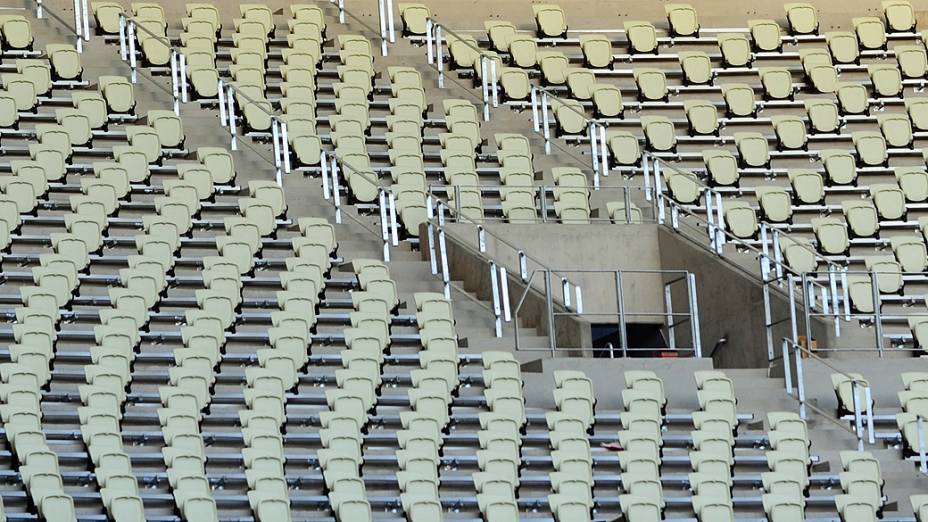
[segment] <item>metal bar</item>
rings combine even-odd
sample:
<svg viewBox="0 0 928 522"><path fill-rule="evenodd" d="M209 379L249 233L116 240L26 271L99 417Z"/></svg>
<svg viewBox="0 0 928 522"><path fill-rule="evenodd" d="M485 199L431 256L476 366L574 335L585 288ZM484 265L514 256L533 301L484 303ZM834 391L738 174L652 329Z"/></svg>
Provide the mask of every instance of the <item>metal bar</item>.
<svg viewBox="0 0 928 522"><path fill-rule="evenodd" d="M691 331L695 357L702 358L701 342L700 319L699 314L696 278L695 274L691 273L687 273L688 290L690 301L690 315Z"/></svg>
<svg viewBox="0 0 928 522"><path fill-rule="evenodd" d="M623 187L623 196L624 204L625 222L627 224L631 224L632 220L631 199L629 187L625 186L627 187Z"/></svg>
<svg viewBox="0 0 928 522"><path fill-rule="evenodd" d="M279 177L282 164L282 161L280 156L281 150L279 143L280 137L280 123L276 117L272 119L272 137L274 161L277 174Z"/></svg>
<svg viewBox="0 0 928 522"><path fill-rule="evenodd" d="M291 158L289 141L288 124L287 122L281 122L281 141L283 166L284 173L289 174L291 171Z"/></svg>
<svg viewBox="0 0 928 522"><path fill-rule="evenodd" d="M663 224L665 220L665 203L663 195L661 172L662 167L659 159L655 158L654 160L653 179L657 197L658 209L658 223Z"/></svg>
<svg viewBox="0 0 928 522"><path fill-rule="evenodd" d="M180 115L179 83L178 72L179 74L179 60L178 53L172 49L170 60L171 85L173 104L173 109L176 115Z"/></svg>
<svg viewBox="0 0 928 522"><path fill-rule="evenodd" d="M184 53L180 53L180 70L181 92L182 102L186 103L189 101L188 96L187 64L186 60L186 56Z"/></svg>
<svg viewBox="0 0 928 522"><path fill-rule="evenodd" d="M489 261L490 279L492 291L492 299L494 319L494 328L495 336L498 338L502 336L502 328L501 313L500 294L496 262Z"/></svg>
<svg viewBox="0 0 928 522"><path fill-rule="evenodd" d="M601 125L599 127L600 148L601 172L602 176L609 176L609 164L607 148L607 142L605 126Z"/></svg>
<svg viewBox="0 0 928 522"><path fill-rule="evenodd" d="M790 274L788 281L788 292L790 315L792 340L794 343L798 343L798 324L795 306L795 288L796 284L794 275Z"/></svg>
<svg viewBox="0 0 928 522"><path fill-rule="evenodd" d="M227 88L226 98L228 103L228 125L230 133L230 147L232 151L238 150L237 141L237 122L235 112L235 100L233 88L229 85Z"/></svg>
<svg viewBox="0 0 928 522"><path fill-rule="evenodd" d="M804 332L806 336L806 340L809 348L811 348L811 343L813 336L812 331L811 314L811 310L814 305L814 289L811 285L807 273L803 273L801 276L803 292Z"/></svg>
<svg viewBox="0 0 928 522"><path fill-rule="evenodd" d="M481 88L483 103L483 107L484 121L490 121L490 102L489 93L487 57L481 53L480 58L481 82Z"/></svg>
<svg viewBox="0 0 928 522"><path fill-rule="evenodd" d="M594 190L598 190L600 185L599 172L600 161L599 160L597 132L597 127L596 123L591 123L589 126L589 132L591 156L591 160L593 172L593 182Z"/></svg>
<svg viewBox="0 0 928 522"><path fill-rule="evenodd" d="M551 270L545 270L545 294L549 331L548 329L549 342L549 346L552 357L556 356L556 329L554 311L552 277Z"/></svg>
<svg viewBox="0 0 928 522"><path fill-rule="evenodd" d="M517 254L518 254L518 258L520 275L521 280L526 283L528 282L527 257L523 250L519 250Z"/></svg>
<svg viewBox="0 0 928 522"><path fill-rule="evenodd" d="M483 254L486 253L486 234L483 225L477 225L477 234L478 246L479 252Z"/></svg>
<svg viewBox="0 0 928 522"><path fill-rule="evenodd" d="M851 380L851 386L854 420L855 430L858 440L858 450L863 452L864 448L862 418L860 404L860 399L858 395L859 388L857 380Z"/></svg>
<svg viewBox="0 0 928 522"><path fill-rule="evenodd" d="M326 152L322 151L320 154L320 163L322 179L323 193L325 200L329 200L331 197L329 182L329 177L328 158Z"/></svg>
<svg viewBox="0 0 928 522"><path fill-rule="evenodd" d="M617 270L615 273L615 279L617 307L619 327L620 343L623 353L627 355L628 345L627 328L624 303L624 292L622 276L622 272Z"/></svg>
<svg viewBox="0 0 928 522"><path fill-rule="evenodd" d="M564 305L569 311L572 305L571 301L570 288L570 284L567 278L561 278L562 300Z"/></svg>
<svg viewBox="0 0 928 522"><path fill-rule="evenodd" d="M546 187L542 185L538 189L540 194L539 197L539 201L542 220L543 224L547 222L548 211L547 202L547 194Z"/></svg>
<svg viewBox="0 0 928 522"><path fill-rule="evenodd" d="M83 52L83 44L82 31L81 14L80 0L73 0L74 20L75 24L76 46L78 52L81 53Z"/></svg>
<svg viewBox="0 0 928 522"><path fill-rule="evenodd" d="M136 42L135 21L130 20L128 24L128 34L129 56L129 60L131 71L131 81L133 84L137 83L137 67L136 46Z"/></svg>
<svg viewBox="0 0 928 522"><path fill-rule="evenodd" d="M919 414L916 418L916 424L919 459L919 466L921 473L928 474L928 459L926 459L925 431L924 422L924 417Z"/></svg>
<svg viewBox="0 0 928 522"><path fill-rule="evenodd" d="M396 207L396 199L395 195L392 191L388 191L388 200L390 216L390 234L392 238L392 246L398 246L398 223Z"/></svg>
<svg viewBox="0 0 928 522"><path fill-rule="evenodd" d="M450 283L450 277L446 247L446 242L444 229L442 227L439 231L439 245L441 256L442 279L443 285L443 291L446 299L451 300Z"/></svg>
<svg viewBox="0 0 928 522"><path fill-rule="evenodd" d="M385 189L381 189L379 193L379 211L381 228L381 232L383 255L384 261L389 262L390 260L390 248L387 218L386 199L386 193Z"/></svg>
<svg viewBox="0 0 928 522"><path fill-rule="evenodd" d="M869 385L864 387L865 407L865 411L867 422L868 441L870 445L875 444L874 422L872 407L872 394Z"/></svg>
<svg viewBox="0 0 928 522"><path fill-rule="evenodd" d="M82 25L84 41L88 42L90 41L89 18L88 0L81 0L82 8Z"/></svg>
<svg viewBox="0 0 928 522"><path fill-rule="evenodd" d="M545 142L545 154L550 154L551 149L550 144L549 115L548 117L548 97L547 92L542 91L541 107L542 115L543 135Z"/></svg>
<svg viewBox="0 0 928 522"><path fill-rule="evenodd" d="M840 337L840 300L837 289L837 279L835 273L835 269L834 265L829 264L828 267L829 285L830 291L832 297L833 305L834 327L835 335Z"/></svg>
<svg viewBox="0 0 928 522"><path fill-rule="evenodd" d="M330 159L331 163L330 174L332 181L332 188L336 213L335 219L337 224L342 223L341 212L340 190L339 177L339 164L335 154L331 154Z"/></svg>
<svg viewBox="0 0 928 522"><path fill-rule="evenodd" d="M871 272L871 287L874 312L874 330L876 338L876 345L879 353L879 357L883 358L883 351L884 347L882 322L880 294L878 282L878 277L876 272Z"/></svg>
<svg viewBox="0 0 928 522"><path fill-rule="evenodd" d="M498 77L497 64L496 60L490 60L490 74L492 94L492 106L495 108L499 106L499 96Z"/></svg>
<svg viewBox="0 0 928 522"><path fill-rule="evenodd" d="M127 37L127 32L126 21L124 15L120 14L119 19L119 33L120 55L122 61L128 61Z"/></svg>
<svg viewBox="0 0 928 522"><path fill-rule="evenodd" d="M438 88L444 88L444 63L442 37L443 27L439 24L436 29L436 36L435 40L436 50L436 58L438 69Z"/></svg>
<svg viewBox="0 0 928 522"><path fill-rule="evenodd" d="M782 358L784 366L784 378L786 393L791 396L793 392L792 373L789 349L789 341L784 338L781 345L782 351Z"/></svg>
<svg viewBox="0 0 928 522"><path fill-rule="evenodd" d="M395 30L394 11L393 0L387 0L388 25L389 41L391 44L395 43Z"/></svg>
<svg viewBox="0 0 928 522"><path fill-rule="evenodd" d="M538 88L532 86L530 92L530 100L532 111L532 116L533 128L536 133L540 133L540 125L539 110L538 105L539 101L537 95Z"/></svg>
<svg viewBox="0 0 928 522"><path fill-rule="evenodd" d="M437 255L434 235L435 233L435 228L432 222L430 220L427 224L427 238L429 253L431 275L438 275L438 268Z"/></svg>
<svg viewBox="0 0 928 522"><path fill-rule="evenodd" d="M582 291L580 285L574 285L574 302L575 310L578 315L583 315L583 310Z"/></svg>
<svg viewBox="0 0 928 522"><path fill-rule="evenodd" d="M766 256L762 256L761 261L761 271L763 280L762 285L762 291L764 306L764 315L768 357L768 361L772 361L774 357L774 337L771 301L769 273L769 261L765 264Z"/></svg>
<svg viewBox="0 0 928 522"><path fill-rule="evenodd" d="M42 19L43 17L43 0L37 0L36 3L36 18L38 19Z"/></svg>
<svg viewBox="0 0 928 522"><path fill-rule="evenodd" d="M430 18L426 20L426 39L427 57L427 61L430 65L434 63L433 34L434 28L434 23Z"/></svg>
<svg viewBox="0 0 928 522"><path fill-rule="evenodd" d="M670 284L665 284L664 287L665 322L668 332L668 342L670 350L676 350L675 327L673 317L672 290Z"/></svg>
<svg viewBox="0 0 928 522"><path fill-rule="evenodd" d="M797 390L800 407L799 415L801 419L806 420L807 417L806 412L806 397L804 383L804 376L802 359L800 350L794 350L795 366L797 381Z"/></svg>
<svg viewBox="0 0 928 522"><path fill-rule="evenodd" d="M707 189L704 193L705 201L706 218L707 226L707 233L709 238L711 250L715 250L716 225L715 225L714 199L711 191Z"/></svg>
<svg viewBox="0 0 928 522"><path fill-rule="evenodd" d="M454 194L454 215L456 220L460 221L461 211L461 190L460 185L454 185L453 196Z"/></svg>
<svg viewBox="0 0 928 522"><path fill-rule="evenodd" d="M779 230L774 229L773 234L773 252L775 263L775 267L778 281L783 280L783 264L781 246L780 248Z"/></svg>
<svg viewBox="0 0 928 522"><path fill-rule="evenodd" d="M508 276L506 268L500 265L499 270L499 277L502 301L504 321L508 323L512 321L510 302L510 296L508 282Z"/></svg>
<svg viewBox="0 0 928 522"><path fill-rule="evenodd" d="M386 0L378 0L378 7L380 30L381 46L382 56L388 56L387 41L388 38L387 33L386 9L385 4Z"/></svg>
<svg viewBox="0 0 928 522"><path fill-rule="evenodd" d="M844 302L845 320L850 322L851 318L851 309L849 299L849 289L847 277L847 267L843 267L841 275L842 297Z"/></svg>
<svg viewBox="0 0 928 522"><path fill-rule="evenodd" d="M644 185L645 197L648 202L652 200L651 190L650 171L651 169L650 158L646 153L642 158L643 179Z"/></svg>
<svg viewBox="0 0 928 522"><path fill-rule="evenodd" d="M716 204L717 218L716 222L717 226L716 231L716 249L718 256L723 256L724 252L723 248L726 242L725 233L725 222L724 220L722 198L721 193L716 192Z"/></svg>
<svg viewBox="0 0 928 522"><path fill-rule="evenodd" d="M346 23L346 17L344 5L344 0L338 0L339 18L339 23L344 24Z"/></svg>
<svg viewBox="0 0 928 522"><path fill-rule="evenodd" d="M225 90L223 80L219 78L218 83L218 103L220 111L220 122L222 127L225 127L227 124L226 105L225 100Z"/></svg>

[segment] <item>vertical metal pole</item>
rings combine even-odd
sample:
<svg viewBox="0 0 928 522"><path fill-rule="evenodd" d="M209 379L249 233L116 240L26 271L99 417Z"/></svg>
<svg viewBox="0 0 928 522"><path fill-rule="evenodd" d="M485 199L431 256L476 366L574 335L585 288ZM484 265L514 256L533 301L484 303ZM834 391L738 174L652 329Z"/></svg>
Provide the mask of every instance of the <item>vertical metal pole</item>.
<svg viewBox="0 0 928 522"><path fill-rule="evenodd" d="M782 252L780 244L780 235L779 230L773 229L773 252L775 263L776 276L778 281L781 281L783 277L783 265Z"/></svg>
<svg viewBox="0 0 928 522"><path fill-rule="evenodd" d="M837 288L837 281L834 264L828 264L828 271L830 293L832 297L833 305L834 330L836 336L840 336L840 300Z"/></svg>
<svg viewBox="0 0 928 522"><path fill-rule="evenodd" d="M575 313L579 315L583 315L583 310L582 291L580 285L574 285L574 293L575 297L574 302Z"/></svg>
<svg viewBox="0 0 928 522"><path fill-rule="evenodd" d="M82 8L82 21L83 33L84 41L89 42L90 40L89 21L89 17L88 0L81 0Z"/></svg>
<svg viewBox="0 0 928 522"><path fill-rule="evenodd" d="M461 190L460 185L454 185L453 195L454 199L454 211L455 219L460 222L461 220Z"/></svg>
<svg viewBox="0 0 928 522"><path fill-rule="evenodd" d="M442 227L439 231L439 246L441 254L441 262L443 285L443 291L446 299L451 300L450 283L450 277L446 244L445 233Z"/></svg>
<svg viewBox="0 0 928 522"><path fill-rule="evenodd" d="M701 341L700 318L699 314L696 277L694 273L687 273L688 290L690 299L690 317L691 329L695 354L695 357L702 358Z"/></svg>
<svg viewBox="0 0 928 522"><path fill-rule="evenodd" d="M383 255L384 261L389 262L390 260L390 249L387 212L386 204L386 191L382 188L379 193L379 209L381 229Z"/></svg>
<svg viewBox="0 0 928 522"><path fill-rule="evenodd" d="M763 300L764 304L764 319L768 356L768 361L772 361L774 357L774 333L773 328L770 289L770 281L769 277L770 271L769 261L765 255L761 255L761 267Z"/></svg>
<svg viewBox="0 0 928 522"><path fill-rule="evenodd" d="M232 151L238 150L237 141L237 124L235 112L235 100L233 88L229 85L227 88L226 97L228 104L228 125L230 133L230 147Z"/></svg>
<svg viewBox="0 0 928 522"><path fill-rule="evenodd" d="M281 141L283 165L283 169L284 173L289 174L291 171L291 159L289 139L288 126L288 122L281 122Z"/></svg>
<svg viewBox="0 0 928 522"><path fill-rule="evenodd" d="M280 122L276 117L272 117L272 137L274 160L276 172L279 180L282 165L282 161L280 156L281 150L279 142L280 138Z"/></svg>
<svg viewBox="0 0 928 522"><path fill-rule="evenodd" d="M864 387L865 408L865 412L867 423L868 441L870 445L875 444L875 439L872 406L872 399L871 390L869 386Z"/></svg>
<svg viewBox="0 0 928 522"><path fill-rule="evenodd" d="M874 330L876 338L876 344L880 358L883 357L884 342L883 341L883 332L881 310L881 304L880 293L878 283L878 275L874 272L870 272L872 294L874 313Z"/></svg>
<svg viewBox="0 0 928 522"><path fill-rule="evenodd" d="M650 176L650 158L646 153L642 158L643 180L644 185L645 197L647 201L651 201L652 199Z"/></svg>
<svg viewBox="0 0 928 522"><path fill-rule="evenodd" d="M532 113L533 128L536 133L540 132L540 122L538 104L539 103L537 94L538 90L537 87L532 86L530 92L530 98Z"/></svg>
<svg viewBox="0 0 928 522"><path fill-rule="evenodd" d="M916 424L919 459L920 464L919 466L921 473L928 474L928 459L926 459L925 431L924 422L924 417L920 415L916 416Z"/></svg>
<svg viewBox="0 0 928 522"><path fill-rule="evenodd" d="M796 281L794 275L790 274L788 280L788 293L790 313L791 329L792 340L794 343L798 343L798 324L796 311L795 296Z"/></svg>
<svg viewBox="0 0 928 522"><path fill-rule="evenodd" d="M176 115L180 115L179 83L178 72L179 74L179 59L178 54L174 49L171 52L170 64L171 82L173 104L173 108Z"/></svg>
<svg viewBox="0 0 928 522"><path fill-rule="evenodd" d="M483 107L484 121L490 121L490 108L489 89L488 68L486 55L481 54L480 57L481 83L481 88L483 103Z"/></svg>
<svg viewBox="0 0 928 522"><path fill-rule="evenodd" d="M553 293L552 278L550 270L544 270L545 276L545 293L547 316L549 329L548 333L549 339L549 347L553 358L556 354L556 330L553 297Z"/></svg>
<svg viewBox="0 0 928 522"><path fill-rule="evenodd" d="M594 179L598 179L599 173L599 166L600 164L598 156L598 148L597 129L596 131L597 123L591 122L588 128L588 132L590 140L591 162L594 175ZM596 184L595 180L593 184Z"/></svg>
<svg viewBox="0 0 928 522"><path fill-rule="evenodd" d="M508 284L508 276L506 268L500 265L499 270L499 278L503 310L503 320L508 323L512 321L510 302L510 298Z"/></svg>
<svg viewBox="0 0 928 522"><path fill-rule="evenodd" d="M437 256L434 233L435 233L434 226L431 220L427 224L427 234L428 246L430 257L430 268L432 276L438 274Z"/></svg>
<svg viewBox="0 0 928 522"><path fill-rule="evenodd" d="M716 224L717 222L716 235L716 249L718 256L723 256L724 252L723 248L726 242L724 231L725 229L725 224L723 210L722 198L721 193L716 192L716 205L717 217Z"/></svg>
<svg viewBox="0 0 928 522"><path fill-rule="evenodd" d="M625 186L627 187L623 187L623 197L624 203L625 223L627 224L632 224L632 211L631 206L630 187Z"/></svg>
<svg viewBox="0 0 928 522"><path fill-rule="evenodd" d="M668 338L669 348L672 350L676 350L675 330L671 289L670 284L664 284L665 323L668 331Z"/></svg>
<svg viewBox="0 0 928 522"><path fill-rule="evenodd" d="M42 19L43 17L43 0L37 0L36 5L36 18L38 19Z"/></svg>
<svg viewBox="0 0 928 522"><path fill-rule="evenodd" d="M131 81L133 84L137 83L137 67L136 44L136 37L135 24L134 20L130 20L128 24L128 36L129 56L129 60L131 71Z"/></svg>
<svg viewBox="0 0 928 522"><path fill-rule="evenodd" d="M398 246L398 223L396 205L396 199L395 194L390 190L387 194L388 198L390 221L390 234L392 239L391 242L393 246Z"/></svg>
<svg viewBox="0 0 928 522"><path fill-rule="evenodd" d="M801 276L802 283L804 324L804 331L806 336L807 348L811 350L811 345L813 338L811 316L814 305L814 288L812 288L808 277L808 273L803 273Z"/></svg>
<svg viewBox="0 0 928 522"><path fill-rule="evenodd" d="M387 0L388 27L389 39L390 44L395 43L395 30L394 13L393 0Z"/></svg>
<svg viewBox="0 0 928 522"><path fill-rule="evenodd" d="M82 53L83 49L83 44L82 31L83 25L81 21L81 11L80 0L74 0L73 3L75 27L76 43L76 48L79 53Z"/></svg>
<svg viewBox="0 0 928 522"><path fill-rule="evenodd" d="M332 181L332 188L336 212L335 219L337 224L342 223L341 210L339 177L339 164L336 157L333 153L330 157L331 163L330 174Z"/></svg>
<svg viewBox="0 0 928 522"><path fill-rule="evenodd" d="M842 296L844 304L844 312L846 321L851 321L851 308L849 298L849 287L847 277L847 267L843 267L841 274Z"/></svg>
<svg viewBox="0 0 928 522"><path fill-rule="evenodd" d="M225 100L225 89L223 80L219 78L218 82L218 86L217 90L218 94L218 102L220 113L220 122L222 127L225 127L227 124L226 105Z"/></svg>
<svg viewBox="0 0 928 522"><path fill-rule="evenodd" d="M120 14L119 19L119 33L120 55L122 61L128 61L127 38L127 33L126 20L124 15Z"/></svg>
<svg viewBox="0 0 928 522"><path fill-rule="evenodd" d="M518 254L518 260L520 277L523 282L527 283L529 279L528 276L527 261L527 257L523 250L519 250L517 254Z"/></svg>
<svg viewBox="0 0 928 522"><path fill-rule="evenodd" d="M782 353L782 358L784 366L784 377L786 393L792 397L793 389L791 361L789 355L789 341L785 339L781 343Z"/></svg>
<svg viewBox="0 0 928 522"><path fill-rule="evenodd" d="M625 312L623 283L621 271L615 270L615 282L618 318L618 327L620 338L620 343L623 353L627 355L628 349L629 348L628 343L627 328Z"/></svg>
<svg viewBox="0 0 928 522"><path fill-rule="evenodd" d="M663 224L665 220L665 202L663 194L661 173L662 168L659 158L654 158L653 171L653 178L655 190L657 198L658 208L658 223Z"/></svg>
<svg viewBox="0 0 928 522"><path fill-rule="evenodd" d="M436 44L436 58L438 69L438 88L444 88L444 73L443 40L442 35L443 29L441 25L439 24L436 29L435 46Z"/></svg>
<svg viewBox="0 0 928 522"><path fill-rule="evenodd" d="M494 319L494 328L495 336L498 338L502 336L501 307L500 300L497 267L494 261L489 261L490 279L492 291L492 299Z"/></svg>
<svg viewBox="0 0 928 522"><path fill-rule="evenodd" d="M864 449L862 418L860 403L860 399L858 394L859 390L858 384L856 380L852 380L851 385L853 408L855 430L858 440L858 451L863 451Z"/></svg>
<svg viewBox="0 0 928 522"><path fill-rule="evenodd" d="M346 18L344 4L344 0L338 0L339 18L339 23L344 24L346 23Z"/></svg>
<svg viewBox="0 0 928 522"><path fill-rule="evenodd" d="M483 254L486 253L486 237L485 230L483 225L477 225L477 232L478 248L479 252Z"/></svg>
<svg viewBox="0 0 928 522"><path fill-rule="evenodd" d="M329 179L328 158L326 152L322 151L320 154L320 166L322 179L323 193L325 200L329 200L331 196L329 184Z"/></svg>
<svg viewBox="0 0 928 522"><path fill-rule="evenodd" d="M799 414L801 419L806 420L807 417L806 412L806 397L804 385L804 376L801 350L797 348L794 352L795 365L796 369L798 398L800 405L800 409ZM784 362L788 365L788 360Z"/></svg>
<svg viewBox="0 0 928 522"><path fill-rule="evenodd" d="M599 127L600 151L601 168L600 171L603 176L609 176L609 165L606 132L605 126L601 125Z"/></svg>
<svg viewBox="0 0 928 522"><path fill-rule="evenodd" d="M705 199L705 205L707 225L707 233L709 238L710 248L711 250L715 250L715 239L716 233L715 228L716 228L714 215L715 213L713 208L714 204L714 199L710 190L706 190L704 193Z"/></svg>
<svg viewBox="0 0 928 522"><path fill-rule="evenodd" d="M498 80L497 61L493 58L490 62L490 81L492 96L492 105L494 108L499 106L499 91Z"/></svg>
<svg viewBox="0 0 928 522"><path fill-rule="evenodd" d="M430 18L426 20L426 37L427 57L427 61L430 65L434 63L433 34L434 28L434 22Z"/></svg>
<svg viewBox="0 0 928 522"><path fill-rule="evenodd" d="M563 305L569 310L571 309L572 305L571 301L570 284L567 278L561 278L562 299Z"/></svg>
<svg viewBox="0 0 928 522"><path fill-rule="evenodd" d="M184 53L180 53L180 70L181 92L182 102L187 103L188 101L188 91L187 68L186 57Z"/></svg>
<svg viewBox="0 0 928 522"><path fill-rule="evenodd" d="M538 187L539 193L539 199L542 222L546 224L548 216L547 198L547 194L546 187L542 185L543 186Z"/></svg>
<svg viewBox="0 0 928 522"><path fill-rule="evenodd" d="M542 94L541 106L542 116L543 134L545 142L545 154L550 154L550 132L549 127L548 104L548 93L543 91Z"/></svg>
<svg viewBox="0 0 928 522"><path fill-rule="evenodd" d="M381 48L382 56L388 56L388 46L387 25L385 9L385 4L386 0L378 0L378 7L380 27Z"/></svg>

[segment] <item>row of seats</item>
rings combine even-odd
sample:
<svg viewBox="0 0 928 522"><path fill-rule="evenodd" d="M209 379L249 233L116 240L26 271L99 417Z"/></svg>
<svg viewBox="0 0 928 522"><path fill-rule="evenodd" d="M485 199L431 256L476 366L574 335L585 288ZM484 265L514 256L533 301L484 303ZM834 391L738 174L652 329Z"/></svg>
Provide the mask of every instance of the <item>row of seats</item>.
<svg viewBox="0 0 928 522"><path fill-rule="evenodd" d="M428 221L427 197L428 185L424 169L424 160L422 146L424 120L423 115L426 111L427 105L420 73L412 67L389 67L387 71L391 82L391 97L387 104L392 108L388 123L389 131L385 134L391 163L390 172L392 183L390 187L395 199L396 210L404 230L409 236L418 237L420 225ZM467 144L473 149L471 142L467 139Z"/></svg>
<svg viewBox="0 0 928 522"><path fill-rule="evenodd" d="M595 399L592 382L583 372L564 370L554 372L555 387L554 398L557 410L546 415L552 447L558 454L558 470L550 475L553 493L548 496L548 502L556 520L561 522L590 520L593 503L592 457L588 435L594 425Z"/></svg>

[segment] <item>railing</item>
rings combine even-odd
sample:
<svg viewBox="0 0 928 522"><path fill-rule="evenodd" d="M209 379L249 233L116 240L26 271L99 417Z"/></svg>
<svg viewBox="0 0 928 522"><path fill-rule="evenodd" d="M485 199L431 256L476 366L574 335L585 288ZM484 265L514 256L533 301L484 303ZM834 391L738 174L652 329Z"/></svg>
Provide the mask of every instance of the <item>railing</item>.
<svg viewBox="0 0 928 522"><path fill-rule="evenodd" d="M435 68L438 74L438 88L445 88L444 53L443 41L445 33L455 36L462 43L477 53L481 69L481 89L484 120L489 122L491 114L490 107L498 107L499 103L498 73L496 63L492 56L481 49L462 39L457 33L435 20L434 16L427 19L426 24L426 41L427 63Z"/></svg>
<svg viewBox="0 0 928 522"><path fill-rule="evenodd" d="M89 42L90 40L88 0L73 0L74 27L69 26L67 22L53 10L47 8L44 4L43 0L34 0L35 15L37 19L44 19L46 14L57 21L75 37L75 47L78 53L82 53L84 42Z"/></svg>

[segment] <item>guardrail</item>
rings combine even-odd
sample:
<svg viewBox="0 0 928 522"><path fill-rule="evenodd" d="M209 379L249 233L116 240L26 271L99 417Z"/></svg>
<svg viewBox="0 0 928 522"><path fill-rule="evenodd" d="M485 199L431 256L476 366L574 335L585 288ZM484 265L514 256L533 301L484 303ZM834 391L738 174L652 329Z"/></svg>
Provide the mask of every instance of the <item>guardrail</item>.
<svg viewBox="0 0 928 522"><path fill-rule="evenodd" d="M427 63L435 67L438 74L438 88L444 88L445 84L444 59L444 51L443 42L445 33L455 36L462 43L477 53L480 61L481 73L481 87L484 121L490 121L490 108L499 106L498 70L494 58L478 47L472 45L453 31L434 19L434 17L429 17L426 21L426 43Z"/></svg>

